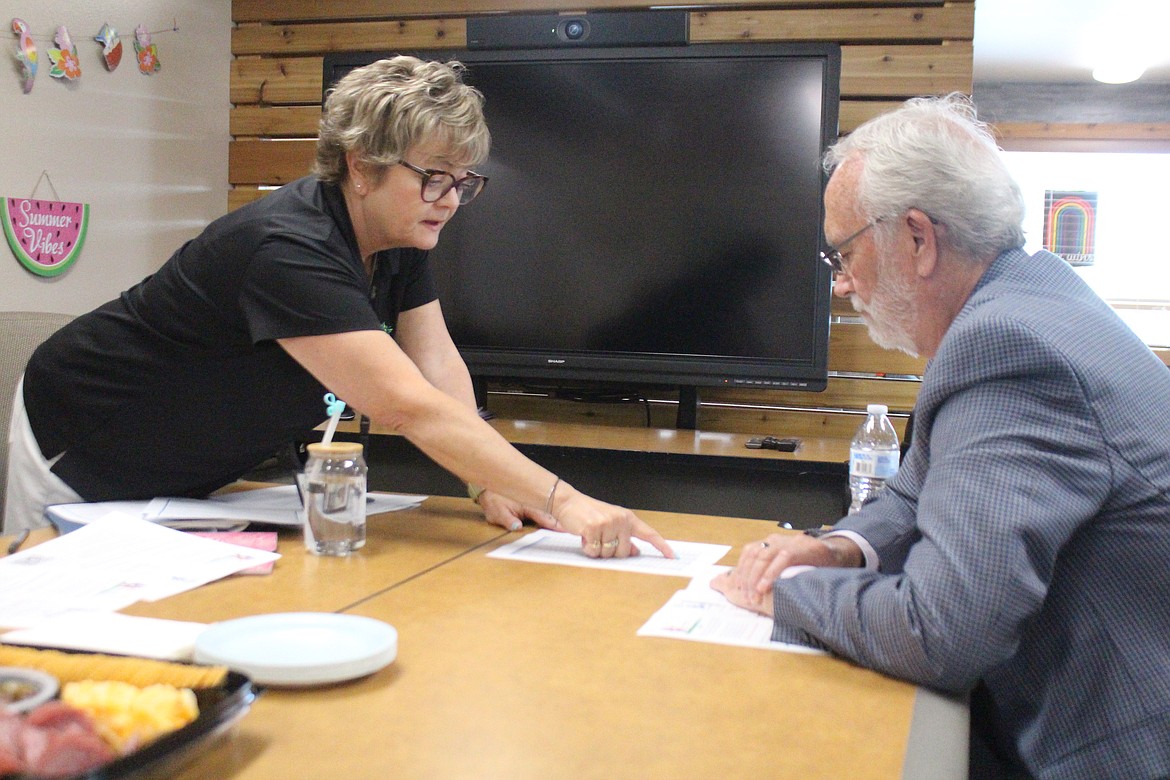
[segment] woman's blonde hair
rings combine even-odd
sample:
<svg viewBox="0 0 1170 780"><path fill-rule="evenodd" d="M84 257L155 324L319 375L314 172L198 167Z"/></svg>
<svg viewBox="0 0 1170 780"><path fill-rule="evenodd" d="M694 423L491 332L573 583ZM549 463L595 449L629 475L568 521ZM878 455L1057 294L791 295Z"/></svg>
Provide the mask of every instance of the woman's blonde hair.
<svg viewBox="0 0 1170 780"><path fill-rule="evenodd" d="M462 63L425 61L411 56L396 56L355 69L342 78L327 93L320 125L314 173L324 181L341 185L349 176L345 153L352 152L370 169L367 173L377 182L388 167L402 161L408 150L421 143L438 142L459 168L471 168L486 159L490 145L490 135L483 116L483 96L478 90L462 82Z"/></svg>

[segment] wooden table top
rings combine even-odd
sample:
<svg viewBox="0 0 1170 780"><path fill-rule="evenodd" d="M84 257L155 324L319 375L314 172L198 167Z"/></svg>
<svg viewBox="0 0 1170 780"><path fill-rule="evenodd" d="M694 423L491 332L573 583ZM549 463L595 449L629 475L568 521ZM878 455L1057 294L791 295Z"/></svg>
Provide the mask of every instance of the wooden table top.
<svg viewBox="0 0 1170 780"><path fill-rule="evenodd" d="M202 757L180 777L287 778L294 769L297 777L396 778L521 778L719 777L738 773L769 777L884 778L901 777L916 688L828 656L816 656L636 636L636 631L686 579L633 573L487 559L486 552L516 537L511 533L481 545L481 536L461 524L470 501L438 498L428 500L419 515L430 515L427 528L439 534L466 534L470 550L371 595L345 611L394 624L399 633L399 654L392 666L363 679L314 689L267 689L225 745ZM729 563L740 546L773 528L759 521L647 512L641 513L669 538L734 544ZM377 546L353 559L371 558L353 568L344 561L316 561L298 554L277 563L307 579L316 579L323 564L342 563L329 578L329 587L347 582L352 571L364 578L381 560ZM429 548L425 533L395 538L389 546ZM190 594L195 603L217 598L210 588ZM224 590L254 586L242 578L224 582ZM254 613L275 605L266 599Z"/></svg>
<svg viewBox="0 0 1170 780"><path fill-rule="evenodd" d="M654 778L659 777L882 778L939 776L929 754L925 771L910 771L913 755L907 748L922 712L920 689L836 658L636 636L637 629L687 581L676 577L491 559L486 553L518 537L486 523L469 499L431 497L421 507L371 518L366 547L349 558L320 558L306 554L298 532L281 532L278 561L271 576L235 576L159 602L133 606L130 614L208 622L271 612L300 611L345 612L384 620L400 633L396 662L363 679L312 688L268 688L228 736L202 752L176 776L179 780L309 778L541 778ZM723 563L734 562L740 546L776 529L763 521L646 511L638 513L668 538L732 545ZM955 705L943 703L944 738L965 747L965 721L953 718ZM29 543L51 538L51 531L38 531ZM964 753L950 763L966 770Z"/></svg>
<svg viewBox="0 0 1170 780"><path fill-rule="evenodd" d="M258 576L243 575L224 579L158 602L141 602L122 610L128 614L206 622L214 622L247 615L296 611L339 612L412 576L441 565L476 546L506 536L505 530L485 522L479 509L469 501L442 501L428 498L425 508L414 508L373 516L367 522L367 544L357 553L347 557L319 557L305 551L300 530L281 530L277 549L281 556L270 575Z"/></svg>

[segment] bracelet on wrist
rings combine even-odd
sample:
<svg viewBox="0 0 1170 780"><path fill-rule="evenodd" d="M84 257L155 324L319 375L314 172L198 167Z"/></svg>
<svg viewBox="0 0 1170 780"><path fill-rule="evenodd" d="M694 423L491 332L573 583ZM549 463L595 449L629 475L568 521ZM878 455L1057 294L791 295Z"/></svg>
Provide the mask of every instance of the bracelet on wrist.
<svg viewBox="0 0 1170 780"><path fill-rule="evenodd" d="M555 498L557 488L561 482L561 478L558 476L554 482L552 487L549 491L544 510L546 514L551 515Z"/></svg>
<svg viewBox="0 0 1170 780"><path fill-rule="evenodd" d="M485 489L471 483L467 483L468 496L478 505L480 502L480 497L485 490Z"/></svg>

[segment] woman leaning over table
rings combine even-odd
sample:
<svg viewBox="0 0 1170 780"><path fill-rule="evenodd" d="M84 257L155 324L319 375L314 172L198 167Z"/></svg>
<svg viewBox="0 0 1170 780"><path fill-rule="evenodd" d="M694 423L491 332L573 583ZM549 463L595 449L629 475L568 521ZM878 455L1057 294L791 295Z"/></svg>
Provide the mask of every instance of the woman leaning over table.
<svg viewBox="0 0 1170 780"><path fill-rule="evenodd" d="M43 506L61 501L131 499L163 495L204 495L244 474L285 442L322 421L326 388L375 421L401 433L441 466L485 490L477 497L489 521L514 531L523 519L580 535L585 555L619 558L637 553L630 537L643 539L670 555L662 537L628 510L588 497L519 453L478 416L469 372L449 336L426 259L446 222L481 192L486 180L470 169L486 158L490 140L478 92L461 81L462 66L400 56L356 69L339 81L325 102L314 173L218 219L176 252L158 272L92 313L81 316L50 338L31 358L16 403L5 532L43 523Z"/></svg>

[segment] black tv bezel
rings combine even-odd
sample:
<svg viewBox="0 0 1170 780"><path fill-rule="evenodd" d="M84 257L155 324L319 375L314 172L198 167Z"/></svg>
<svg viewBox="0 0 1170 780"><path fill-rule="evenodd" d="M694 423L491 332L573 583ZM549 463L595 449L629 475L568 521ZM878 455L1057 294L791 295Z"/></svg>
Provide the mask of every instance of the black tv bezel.
<svg viewBox="0 0 1170 780"><path fill-rule="evenodd" d="M514 381L547 387L693 388L728 387L792 390L819 392L827 387L831 297L831 270L810 257L810 264L815 264L813 350L812 360L756 358L684 354L468 347L456 345L476 381ZM822 83L821 150L837 141L840 94L841 48L835 43L762 42L749 44L721 43L660 46L613 46L511 49L408 49L327 53L323 59L322 94L345 72L377 60L401 54L442 61L457 60L466 64L509 62L708 58L751 60L778 59L819 59L825 64ZM816 238L819 250L826 249L819 225ZM822 196L827 179L822 176L820 189ZM821 224L823 220L823 203L818 203Z"/></svg>

